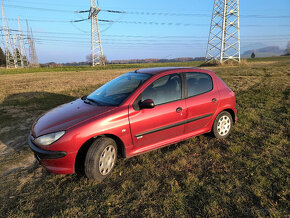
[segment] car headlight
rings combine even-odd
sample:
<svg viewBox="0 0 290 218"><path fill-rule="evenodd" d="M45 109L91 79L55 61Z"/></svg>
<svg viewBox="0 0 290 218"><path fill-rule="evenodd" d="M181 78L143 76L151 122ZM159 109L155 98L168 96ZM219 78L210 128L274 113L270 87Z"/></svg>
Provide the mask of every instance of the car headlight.
<svg viewBox="0 0 290 218"><path fill-rule="evenodd" d="M62 137L65 133L65 131L59 131L61 132L57 132L44 135L36 138L34 141L35 142L40 145L46 146L51 144L53 143Z"/></svg>

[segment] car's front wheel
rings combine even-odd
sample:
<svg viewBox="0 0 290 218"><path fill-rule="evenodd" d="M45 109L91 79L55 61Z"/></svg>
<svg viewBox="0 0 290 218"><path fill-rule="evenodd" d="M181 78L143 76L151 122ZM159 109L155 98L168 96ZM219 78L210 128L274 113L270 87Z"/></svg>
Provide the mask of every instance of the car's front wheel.
<svg viewBox="0 0 290 218"><path fill-rule="evenodd" d="M224 139L224 138L228 137L232 129L233 123L232 117L230 113L226 111L222 111L216 118L213 127L213 131L212 131L215 137L220 139Z"/></svg>
<svg viewBox="0 0 290 218"><path fill-rule="evenodd" d="M113 139L105 137L103 137L95 140L90 147L86 155L85 162L85 172L86 176L90 179L95 179L93 180L101 181L107 177L112 171L115 165L117 157L117 147L116 143Z"/></svg>

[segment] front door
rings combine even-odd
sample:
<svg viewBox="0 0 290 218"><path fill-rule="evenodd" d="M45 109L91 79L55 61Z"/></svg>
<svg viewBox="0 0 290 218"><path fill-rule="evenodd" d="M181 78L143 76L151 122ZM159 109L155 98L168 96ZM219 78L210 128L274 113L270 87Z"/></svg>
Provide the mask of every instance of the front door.
<svg viewBox="0 0 290 218"><path fill-rule="evenodd" d="M182 100L182 84L180 74L171 74L162 77L156 80L146 88L136 100L139 102L147 99L151 99L155 102L155 107L151 109L134 109L133 104L129 109L129 118L131 130L133 145L135 148L148 146L152 149L154 149L155 144L158 148L158 144L171 139L177 136L184 134L184 126L183 122L186 116L185 100Z"/></svg>

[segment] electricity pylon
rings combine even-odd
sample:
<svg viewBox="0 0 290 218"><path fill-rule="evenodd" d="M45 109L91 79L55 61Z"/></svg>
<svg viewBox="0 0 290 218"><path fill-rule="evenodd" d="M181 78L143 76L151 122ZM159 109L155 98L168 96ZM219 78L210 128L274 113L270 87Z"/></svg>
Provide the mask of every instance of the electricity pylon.
<svg viewBox="0 0 290 218"><path fill-rule="evenodd" d="M239 13L239 0L215 0L214 3L213 11L210 30L206 58L206 62L212 61L216 61L222 63L227 61L232 60L240 62L240 36Z"/></svg>
<svg viewBox="0 0 290 218"><path fill-rule="evenodd" d="M89 19L91 20L91 62L92 66L94 66L98 64L100 64L104 65L105 63L105 59L103 55L103 52L101 42L100 32L98 22L98 15L100 11L103 11L111 13L115 13L120 14L125 13L124 11L108 10L101 10L98 6L98 0L90 0L90 10L75 11L75 13L85 13L89 12L89 14L88 19L84 19L71 21L72 22L80 22L85 21Z"/></svg>
<svg viewBox="0 0 290 218"><path fill-rule="evenodd" d="M32 67L37 67L39 66L38 61L37 55L36 52L35 45L33 37L32 29L30 28L29 30L28 21L26 21L27 27L27 37L29 45L29 66Z"/></svg>
<svg viewBox="0 0 290 218"><path fill-rule="evenodd" d="M2 11L3 31L5 43L4 42L5 48L6 64L6 68L16 68L18 67L16 55L15 55L16 53L12 44L11 40L10 31L7 22L4 9L3 2L2 0L1 1Z"/></svg>
<svg viewBox="0 0 290 218"><path fill-rule="evenodd" d="M90 0L90 8L89 17L87 18L91 19L91 62L92 66L94 66L100 64L101 64L101 59L103 55L102 47L101 43L101 39L100 34L98 22L98 14L101 10L98 6L97 8L96 0Z"/></svg>
<svg viewBox="0 0 290 218"><path fill-rule="evenodd" d="M21 28L19 17L18 18L18 46L20 54L20 59L21 67L27 67L28 64L27 59L25 48L24 42L23 35Z"/></svg>
<svg viewBox="0 0 290 218"><path fill-rule="evenodd" d="M13 36L12 34L13 48L14 56L17 64L17 68L20 67L22 67L21 58L22 55L19 48L19 40L18 35L14 34Z"/></svg>
<svg viewBox="0 0 290 218"><path fill-rule="evenodd" d="M31 47L30 45L31 51L31 60L30 60L32 64L32 66L37 67L39 66L38 59L36 52L34 39L32 29L31 27L30 40L31 38Z"/></svg>

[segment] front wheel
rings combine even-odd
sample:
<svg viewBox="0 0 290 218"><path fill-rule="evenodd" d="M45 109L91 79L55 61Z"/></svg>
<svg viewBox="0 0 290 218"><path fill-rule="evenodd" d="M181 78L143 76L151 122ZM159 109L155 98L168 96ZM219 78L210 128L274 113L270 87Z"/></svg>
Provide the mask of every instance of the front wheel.
<svg viewBox="0 0 290 218"><path fill-rule="evenodd" d="M112 171L115 165L117 157L117 147L116 143L113 139L104 137L102 137L93 142L88 151L86 156L85 163L85 172L86 176L90 179L95 179L93 180L101 181L107 177Z"/></svg>
<svg viewBox="0 0 290 218"><path fill-rule="evenodd" d="M216 118L213 127L213 133L216 138L223 139L229 136L230 133L232 129L233 122L232 117L230 113L226 111L222 111Z"/></svg>

